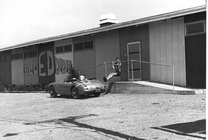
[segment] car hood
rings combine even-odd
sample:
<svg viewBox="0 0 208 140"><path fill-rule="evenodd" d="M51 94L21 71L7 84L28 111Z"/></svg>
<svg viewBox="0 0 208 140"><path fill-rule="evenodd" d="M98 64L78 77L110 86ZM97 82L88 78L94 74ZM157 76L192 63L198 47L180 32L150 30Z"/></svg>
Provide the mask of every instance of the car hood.
<svg viewBox="0 0 208 140"><path fill-rule="evenodd" d="M105 85L100 81L98 80L89 80L85 82L83 82L83 84L88 85L101 86Z"/></svg>
<svg viewBox="0 0 208 140"><path fill-rule="evenodd" d="M50 83L49 86L52 85L60 85L64 83L62 82L52 82L54 83Z"/></svg>

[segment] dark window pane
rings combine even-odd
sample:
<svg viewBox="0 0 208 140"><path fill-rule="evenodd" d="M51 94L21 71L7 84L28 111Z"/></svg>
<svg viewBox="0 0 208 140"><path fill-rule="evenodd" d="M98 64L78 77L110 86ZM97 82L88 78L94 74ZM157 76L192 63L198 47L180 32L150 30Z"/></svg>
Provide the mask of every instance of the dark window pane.
<svg viewBox="0 0 208 140"><path fill-rule="evenodd" d="M82 50L83 48L83 43L76 43L78 44L74 44L74 48L75 52L77 50Z"/></svg>
<svg viewBox="0 0 208 140"><path fill-rule="evenodd" d="M31 57L37 57L37 51L31 51Z"/></svg>
<svg viewBox="0 0 208 140"><path fill-rule="evenodd" d="M12 60L14 60L18 59L18 57L17 52L16 54L12 54Z"/></svg>
<svg viewBox="0 0 208 140"><path fill-rule="evenodd" d="M72 50L72 45L67 45L65 46L64 47L64 51L67 52L71 52Z"/></svg>
<svg viewBox="0 0 208 140"><path fill-rule="evenodd" d="M18 59L22 59L23 57L23 53L18 53L18 57L17 55Z"/></svg>
<svg viewBox="0 0 208 140"><path fill-rule="evenodd" d="M56 53L62 53L63 51L63 46L59 46L61 47L56 47Z"/></svg>
<svg viewBox="0 0 208 140"><path fill-rule="evenodd" d="M1 60L2 62L6 61L6 58L4 54L2 57L1 55Z"/></svg>
<svg viewBox="0 0 208 140"><path fill-rule="evenodd" d="M30 58L31 57L31 53L29 52L25 52L24 54L24 58Z"/></svg>
<svg viewBox="0 0 208 140"><path fill-rule="evenodd" d="M93 47L93 41L88 41L90 42L84 42L84 49L92 49Z"/></svg>
<svg viewBox="0 0 208 140"><path fill-rule="evenodd" d="M6 55L6 61L10 61L11 59L11 55Z"/></svg>
<svg viewBox="0 0 208 140"><path fill-rule="evenodd" d="M187 24L187 35L191 34L204 33L205 29L204 28L204 22L201 22L199 23Z"/></svg>

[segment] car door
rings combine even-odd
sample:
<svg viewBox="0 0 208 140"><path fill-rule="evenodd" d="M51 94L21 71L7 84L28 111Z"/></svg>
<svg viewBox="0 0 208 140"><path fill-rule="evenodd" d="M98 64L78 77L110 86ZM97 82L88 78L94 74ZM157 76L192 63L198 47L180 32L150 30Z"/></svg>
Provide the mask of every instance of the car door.
<svg viewBox="0 0 208 140"><path fill-rule="evenodd" d="M62 93L61 94L67 95L71 95L71 91L70 90L73 83L74 82L63 82L63 84L61 88Z"/></svg>

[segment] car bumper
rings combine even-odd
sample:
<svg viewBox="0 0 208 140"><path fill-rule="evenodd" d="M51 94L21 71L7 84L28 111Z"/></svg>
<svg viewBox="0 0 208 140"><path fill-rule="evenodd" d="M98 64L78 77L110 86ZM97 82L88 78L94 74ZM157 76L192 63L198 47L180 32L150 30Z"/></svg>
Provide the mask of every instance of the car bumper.
<svg viewBox="0 0 208 140"><path fill-rule="evenodd" d="M94 94L101 93L105 92L105 89L96 89L92 90L85 90L84 93L86 95Z"/></svg>

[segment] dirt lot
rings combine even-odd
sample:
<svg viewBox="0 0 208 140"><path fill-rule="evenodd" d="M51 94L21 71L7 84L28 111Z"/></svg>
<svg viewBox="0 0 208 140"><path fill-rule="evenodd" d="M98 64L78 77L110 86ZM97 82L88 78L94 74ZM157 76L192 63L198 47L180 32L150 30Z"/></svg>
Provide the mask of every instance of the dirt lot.
<svg viewBox="0 0 208 140"><path fill-rule="evenodd" d="M71 139L80 140L115 140L119 139L140 140L197 140L206 138L206 132L205 128L206 118L206 100L205 94L195 95L152 94L108 94L95 98L93 97L80 99L76 100L69 97L50 98L48 93L0 93L0 140L67 140Z"/></svg>

